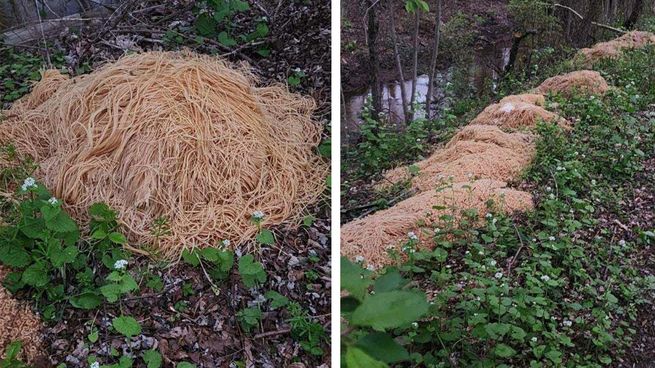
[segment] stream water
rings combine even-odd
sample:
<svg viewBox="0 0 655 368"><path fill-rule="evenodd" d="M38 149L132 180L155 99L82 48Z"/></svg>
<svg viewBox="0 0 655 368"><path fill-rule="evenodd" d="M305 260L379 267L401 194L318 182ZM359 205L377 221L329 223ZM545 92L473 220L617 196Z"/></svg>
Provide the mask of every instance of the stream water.
<svg viewBox="0 0 655 368"><path fill-rule="evenodd" d="M486 88L495 88L499 73L508 63L510 49L506 42L493 44L476 52L469 65L456 67L452 66L437 72L434 94L434 107L438 112L448 106L449 99L444 97L458 98L448 89L448 84L453 82L455 75L461 78L463 72L465 81L473 90L480 91ZM360 135L360 126L363 122L361 115L367 101L371 95L370 87L359 93L345 95L342 102L343 120L341 127L341 144L349 145L355 143ZM398 81L386 83L382 86L382 106L384 114L388 117L388 121L396 125L398 129L402 129L404 118L401 93L401 88L405 89L407 98L411 97L412 80L406 80L403 85ZM429 78L426 74L417 77L416 92L416 103L425 105ZM422 118L425 113L424 108L419 110L414 118Z"/></svg>

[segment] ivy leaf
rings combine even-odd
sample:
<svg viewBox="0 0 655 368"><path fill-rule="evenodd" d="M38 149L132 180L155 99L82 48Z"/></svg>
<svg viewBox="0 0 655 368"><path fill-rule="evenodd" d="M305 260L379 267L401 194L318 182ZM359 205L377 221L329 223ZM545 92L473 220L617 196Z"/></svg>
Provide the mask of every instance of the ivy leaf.
<svg viewBox="0 0 655 368"><path fill-rule="evenodd" d="M361 326L369 326L378 331L383 331L387 329L399 327L417 320L425 314L429 310L429 305L424 294L410 291L389 291L391 292L378 293L368 296L353 313L351 320L353 324Z"/></svg>
<svg viewBox="0 0 655 368"><path fill-rule="evenodd" d="M123 316L112 319L112 325L116 330L116 331L129 338L139 335L141 332L141 327L139 323L133 317L127 316Z"/></svg>

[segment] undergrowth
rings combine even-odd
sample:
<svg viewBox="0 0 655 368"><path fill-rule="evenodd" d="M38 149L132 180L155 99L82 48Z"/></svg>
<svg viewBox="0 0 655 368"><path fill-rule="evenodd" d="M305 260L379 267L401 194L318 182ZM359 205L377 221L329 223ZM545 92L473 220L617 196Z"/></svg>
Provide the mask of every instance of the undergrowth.
<svg viewBox="0 0 655 368"><path fill-rule="evenodd" d="M655 242L653 228L631 228L621 236L601 218L623 219L622 204L635 185L635 177L646 159L655 156L655 120L652 113L643 113L655 100L655 92L652 88L655 71L649 67L655 59L655 47L643 50L630 52L618 60L604 62L596 66L616 88L603 97L575 96L569 99L551 96L562 115L574 123L573 132L564 132L554 125L540 124L536 159L524 176L524 186L532 190L536 204L534 210L520 217L505 216L491 211L482 215L468 209L456 225L452 216L445 216L435 233L433 250L418 250L411 233L396 264L373 272L342 258L342 287L349 295L342 300L342 315L346 322L342 339L343 367L423 366L432 367L598 367L616 364L636 333L636 310L647 301L644 296L655 288L655 277L642 275L637 252ZM475 225L478 218L484 225Z"/></svg>

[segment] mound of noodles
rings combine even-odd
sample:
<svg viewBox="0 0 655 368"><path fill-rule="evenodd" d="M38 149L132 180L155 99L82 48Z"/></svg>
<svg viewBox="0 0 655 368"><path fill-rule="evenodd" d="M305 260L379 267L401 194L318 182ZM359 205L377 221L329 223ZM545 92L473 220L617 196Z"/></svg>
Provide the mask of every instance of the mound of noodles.
<svg viewBox="0 0 655 368"><path fill-rule="evenodd" d="M63 201L67 210L78 220L86 221L87 207L101 200L116 209L132 243L153 244L163 256L177 257L184 248L212 246L229 239L233 247L252 239L259 229L249 220L254 211L264 212L263 226L277 225L298 219L306 207L317 199L324 190L328 166L315 151L321 139L322 125L312 120L315 101L291 93L283 86L256 87L257 80L245 66L235 66L217 58L186 53L151 52L125 57L84 76L68 79L53 71L47 71L31 93L13 106L0 130L0 142L14 144L20 153L32 156L41 166L35 175ZM157 219L166 219L168 232L154 236L153 225Z"/></svg>

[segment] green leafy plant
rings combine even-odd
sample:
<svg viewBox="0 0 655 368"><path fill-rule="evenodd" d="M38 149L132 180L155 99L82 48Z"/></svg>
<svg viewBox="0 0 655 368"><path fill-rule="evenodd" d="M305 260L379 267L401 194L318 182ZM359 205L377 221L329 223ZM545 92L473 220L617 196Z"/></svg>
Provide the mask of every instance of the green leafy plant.
<svg viewBox="0 0 655 368"><path fill-rule="evenodd" d="M0 360L0 368L29 368L30 366L25 363L21 362L18 358L19 353L22 349L22 342L18 341L14 341L6 346L4 354L4 359Z"/></svg>
<svg viewBox="0 0 655 368"><path fill-rule="evenodd" d="M324 354L323 346L327 340L328 337L322 325L313 321L306 310L301 305L296 302L290 302L287 307L290 317L289 322L291 326L291 334L295 341L299 342L302 348L309 353L313 355L320 356Z"/></svg>
<svg viewBox="0 0 655 368"><path fill-rule="evenodd" d="M91 217L90 226L90 239L81 239L80 231L77 225L61 207L61 202L52 196L45 187L28 176L19 189L17 195L19 200L9 212L10 222L0 228L0 262L14 270L4 279L4 285L12 292L25 291L36 301L45 319L55 319L63 313L60 304L67 302L75 308L94 309L102 303L100 280L89 265L93 259L101 259L112 267L114 258L125 257L120 245L126 243L123 235L115 231L117 223L106 205L98 204L91 206L89 213ZM108 276L112 281L125 284L126 275L122 274L120 279L116 274ZM129 286L131 291L137 289L132 281Z"/></svg>
<svg viewBox="0 0 655 368"><path fill-rule="evenodd" d="M265 282L267 278L266 272L261 264L255 260L253 255L248 254L243 256L239 259L238 266L238 270L241 277L242 281L246 287L251 288L255 287Z"/></svg>
<svg viewBox="0 0 655 368"><path fill-rule="evenodd" d="M197 10L198 14L194 22L195 29L200 36L217 40L222 45L229 48L234 47L240 44L255 43L257 41L258 46L257 53L263 56L267 56L270 51L268 47L262 42L258 41L267 37L270 31L266 19L257 19L251 26L246 27L240 22L233 20L238 14L247 12L250 8L249 2L241 0L207 0L201 2Z"/></svg>
<svg viewBox="0 0 655 368"><path fill-rule="evenodd" d="M262 316L262 313L258 306L253 307L245 308L237 312L237 317L242 327L245 331L249 333L258 326Z"/></svg>
<svg viewBox="0 0 655 368"><path fill-rule="evenodd" d="M162 363L162 358L161 354L157 351L153 349L154 350L148 350L144 352L142 356L144 361L146 364L147 368L157 368L161 367Z"/></svg>
<svg viewBox="0 0 655 368"><path fill-rule="evenodd" d="M374 281L372 272L342 257L341 262L341 272L342 288L348 295L342 299L341 304L342 316L348 321L347 334L342 337L342 343L346 356L347 367L372 366L386 367L388 363L392 363L408 360L409 356L405 348L398 344L391 335L385 332L390 330L399 331L411 331L414 323L428 312L429 306L424 293L414 290L404 289L409 281L403 278L397 270L392 268Z"/></svg>
<svg viewBox="0 0 655 368"><path fill-rule="evenodd" d="M113 319L112 321L112 325L117 332L123 335L128 338L131 338L141 334L141 327L137 320L130 316L121 316Z"/></svg>

